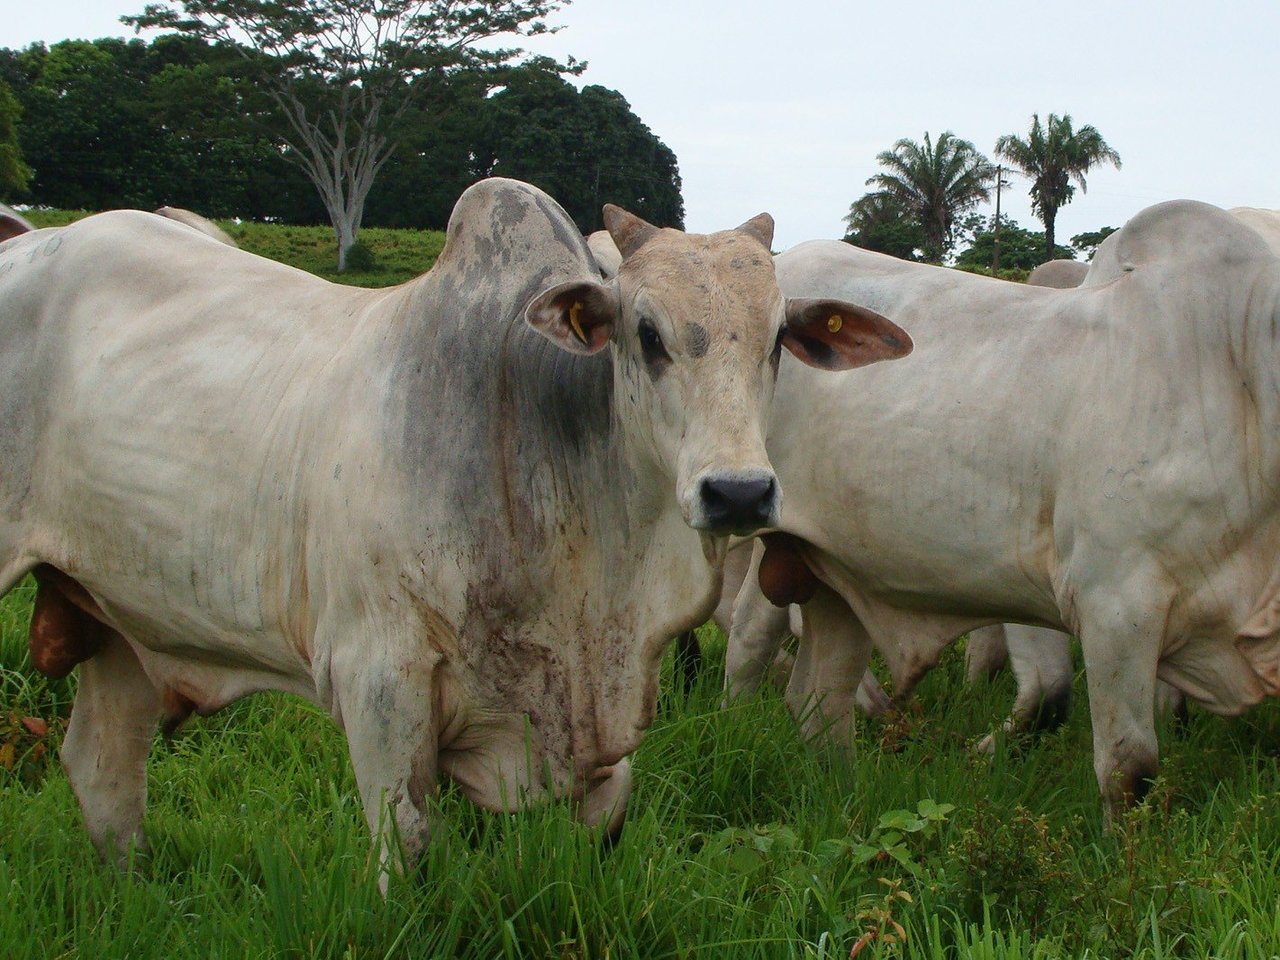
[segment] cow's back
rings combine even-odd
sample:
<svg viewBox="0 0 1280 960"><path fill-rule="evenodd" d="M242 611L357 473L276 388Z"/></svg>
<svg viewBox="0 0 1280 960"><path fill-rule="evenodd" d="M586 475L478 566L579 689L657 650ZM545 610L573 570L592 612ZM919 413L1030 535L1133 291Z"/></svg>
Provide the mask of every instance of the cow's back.
<svg viewBox="0 0 1280 960"><path fill-rule="evenodd" d="M287 572L265 570L297 546L293 523L303 475L320 456L318 421L343 409L355 434L374 430L350 404L352 385L333 376L366 315L396 293L348 291L287 267L228 248L151 214L116 211L21 239L2 251L13 268L0 278L6 357L3 386L6 408L17 408L0 441L19 455L2 482L7 514L13 520L4 560L16 569L30 556L60 568L100 594L109 613L142 643L162 648L177 642L220 644L232 634L257 635L277 627L289 602L278 589ZM23 556L11 557L16 540Z"/></svg>
<svg viewBox="0 0 1280 960"><path fill-rule="evenodd" d="M1280 256L1280 210L1275 210L1263 208L1237 207L1227 211L1234 217L1258 233L1268 245L1274 253Z"/></svg>
<svg viewBox="0 0 1280 960"><path fill-rule="evenodd" d="M1028 285L1062 289L1070 289L1080 285L1088 271L1088 264L1068 259L1056 259L1040 264L1033 269L1025 281Z"/></svg>

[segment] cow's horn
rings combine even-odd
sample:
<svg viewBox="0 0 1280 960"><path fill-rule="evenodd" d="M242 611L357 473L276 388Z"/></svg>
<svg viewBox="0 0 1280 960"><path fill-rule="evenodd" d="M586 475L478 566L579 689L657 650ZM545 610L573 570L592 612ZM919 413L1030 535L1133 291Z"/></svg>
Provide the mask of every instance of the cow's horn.
<svg viewBox="0 0 1280 960"><path fill-rule="evenodd" d="M605 204L603 210L603 221L606 228L622 256L626 258L632 255L659 231L658 229L641 218L613 204Z"/></svg>

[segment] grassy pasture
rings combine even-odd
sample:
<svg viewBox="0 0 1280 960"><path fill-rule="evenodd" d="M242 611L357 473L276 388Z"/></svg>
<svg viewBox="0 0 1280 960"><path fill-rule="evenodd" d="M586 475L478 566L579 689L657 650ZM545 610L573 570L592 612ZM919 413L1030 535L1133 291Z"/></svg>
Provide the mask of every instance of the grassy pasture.
<svg viewBox="0 0 1280 960"><path fill-rule="evenodd" d="M332 281L356 286L379 287L402 283L426 271L434 261L444 244L444 233L439 231L405 230L371 227L360 230L359 241L368 247L373 256L374 269L361 271L352 270L339 274L336 269L336 241L331 227L299 226L251 222L216 221L244 250L308 271ZM88 211L38 210L23 213L37 227L61 226L88 215Z"/></svg>
<svg viewBox="0 0 1280 960"><path fill-rule="evenodd" d="M99 866L83 830L74 798L54 758L69 713L75 680L48 682L30 669L25 638L34 590L28 580L0 603L0 958L381 957L556 958L700 957L929 958L1184 957L1261 958L1280 955L1280 705L1272 704L1227 721L1194 712L1183 730L1163 730L1164 770L1151 802L1105 833L1094 781L1084 683L1077 678L1077 709L1064 730L1034 742L1004 743L990 760L966 748L998 723L1014 697L1010 678L967 689L958 650L948 654L909 708L892 720L863 723L851 752L805 745L773 691L719 711L720 672L713 665L687 699L665 681L659 719L634 758L636 788L624 837L610 854L558 804L508 816L483 815L450 789L439 798L441 828L421 870L379 897L345 745L328 718L296 699L276 694L242 701L155 744L149 768L151 853L126 874ZM245 247L282 259L332 256L321 230L229 225ZM723 637L711 627L702 632L711 665L721 659Z"/></svg>

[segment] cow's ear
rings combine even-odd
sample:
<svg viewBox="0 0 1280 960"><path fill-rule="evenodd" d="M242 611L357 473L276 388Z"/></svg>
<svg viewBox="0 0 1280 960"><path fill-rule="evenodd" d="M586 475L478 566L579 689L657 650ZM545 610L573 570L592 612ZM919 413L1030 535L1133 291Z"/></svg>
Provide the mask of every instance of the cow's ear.
<svg viewBox="0 0 1280 960"><path fill-rule="evenodd" d="M615 284L600 284L587 281L571 281L548 289L534 297L525 310L525 319L537 331L562 348L570 352L585 355L597 353L605 347L611 336L619 310L618 297Z"/></svg>
<svg viewBox="0 0 1280 960"><path fill-rule="evenodd" d="M605 204L603 208L603 224L624 259L630 257L646 242L658 233L658 228L639 217L613 204Z"/></svg>
<svg viewBox="0 0 1280 960"><path fill-rule="evenodd" d="M874 311L848 303L834 300L793 298L786 302L786 328L782 343L799 359L810 366L830 370L843 370L885 360L906 356L913 348L912 340L900 327Z"/></svg>

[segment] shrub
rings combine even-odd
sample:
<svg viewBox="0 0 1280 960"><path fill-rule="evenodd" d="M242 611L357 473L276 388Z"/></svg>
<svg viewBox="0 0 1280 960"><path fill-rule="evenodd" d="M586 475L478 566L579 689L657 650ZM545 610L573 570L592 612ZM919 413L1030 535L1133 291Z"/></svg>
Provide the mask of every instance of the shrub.
<svg viewBox="0 0 1280 960"><path fill-rule="evenodd" d="M1072 887L1078 882L1069 865L1077 860L1065 831L1052 832L1045 816L1035 816L1019 804L1010 816L1003 816L991 806L982 805L976 809L973 823L950 850L950 859L957 864L965 894L965 906L971 917L981 918L988 906L992 914L1004 913L1013 926L1036 932L1069 904Z"/></svg>
<svg viewBox="0 0 1280 960"><path fill-rule="evenodd" d="M370 272L378 269L378 264L371 248L361 240L357 240L347 249L346 258L346 270L353 271Z"/></svg>

